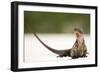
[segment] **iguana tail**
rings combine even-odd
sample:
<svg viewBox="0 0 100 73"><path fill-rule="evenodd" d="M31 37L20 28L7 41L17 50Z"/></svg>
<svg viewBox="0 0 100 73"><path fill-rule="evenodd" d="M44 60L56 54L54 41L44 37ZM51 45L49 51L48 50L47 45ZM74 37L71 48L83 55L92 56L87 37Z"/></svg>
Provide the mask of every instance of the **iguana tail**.
<svg viewBox="0 0 100 73"><path fill-rule="evenodd" d="M45 47L52 52L57 54L60 55L64 53L66 51L62 50L57 50L50 47L43 42L36 34L37 33L33 33L33 34L38 40L43 46L44 44L44 48Z"/></svg>

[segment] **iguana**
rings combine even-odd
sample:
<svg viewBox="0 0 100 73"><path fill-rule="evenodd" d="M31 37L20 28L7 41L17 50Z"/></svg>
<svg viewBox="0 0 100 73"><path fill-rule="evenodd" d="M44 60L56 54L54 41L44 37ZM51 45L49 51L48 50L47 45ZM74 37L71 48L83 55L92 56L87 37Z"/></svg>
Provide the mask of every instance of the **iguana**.
<svg viewBox="0 0 100 73"><path fill-rule="evenodd" d="M86 57L87 52L87 48L85 44L84 35L83 31L77 28L76 29L75 27L74 32L76 36L76 40L73 46L71 47L73 48L62 50L57 50L53 48L52 48L43 42L36 34L37 33L33 33L34 35L42 45L52 52L59 55L56 57L67 57L68 56L73 58Z"/></svg>

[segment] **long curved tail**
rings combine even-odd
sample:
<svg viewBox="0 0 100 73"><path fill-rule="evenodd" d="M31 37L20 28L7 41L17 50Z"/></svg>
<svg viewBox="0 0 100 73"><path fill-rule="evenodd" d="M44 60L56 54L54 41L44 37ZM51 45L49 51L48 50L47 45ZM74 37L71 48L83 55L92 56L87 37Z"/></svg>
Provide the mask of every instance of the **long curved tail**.
<svg viewBox="0 0 100 73"><path fill-rule="evenodd" d="M59 55L64 53L64 50L57 50L50 47L43 42L36 34L37 33L33 33L33 34L38 40L43 46L44 44L44 48L45 47L49 50L54 53L59 54Z"/></svg>

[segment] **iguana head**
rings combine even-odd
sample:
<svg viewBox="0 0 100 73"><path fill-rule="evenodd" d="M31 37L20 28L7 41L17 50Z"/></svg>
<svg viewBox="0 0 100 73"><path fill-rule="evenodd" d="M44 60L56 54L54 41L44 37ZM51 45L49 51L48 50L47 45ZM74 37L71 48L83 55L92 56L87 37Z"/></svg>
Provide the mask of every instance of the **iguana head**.
<svg viewBox="0 0 100 73"><path fill-rule="evenodd" d="M74 28L74 33L76 36L76 38L78 38L82 36L83 36L83 32L82 29L76 28Z"/></svg>

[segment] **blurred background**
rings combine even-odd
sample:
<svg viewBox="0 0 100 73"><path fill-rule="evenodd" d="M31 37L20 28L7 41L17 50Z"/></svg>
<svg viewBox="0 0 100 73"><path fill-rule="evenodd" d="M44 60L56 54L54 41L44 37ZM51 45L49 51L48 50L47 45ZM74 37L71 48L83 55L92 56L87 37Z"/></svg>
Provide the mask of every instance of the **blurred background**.
<svg viewBox="0 0 100 73"><path fill-rule="evenodd" d="M73 29L76 27L83 29L85 34L89 34L90 32L90 14L86 14L72 13L64 13L48 12L40 12L28 11L24 11L24 30L25 34L28 33L34 32L43 33L73 33Z"/></svg>
<svg viewBox="0 0 100 73"><path fill-rule="evenodd" d="M32 33L32 32L36 32L40 39L46 44L51 47L55 49L63 50L68 49L72 47L76 39L76 38L73 33L73 29L77 27L78 28L84 29L83 30L85 34L85 39L87 47L88 48L89 48L88 50L89 54L91 50L90 49L90 34L89 36L90 30L90 15L88 14L66 13L47 12L37 12L29 11L25 11L24 14L24 24L25 42L24 44L25 48L24 53L25 51L24 56L24 60L22 61L29 63L45 62L49 62L49 64L53 65L50 63L55 62L60 62L65 61L65 63L69 64L69 62L66 62L66 61L71 58L65 57L63 59L61 58L57 58L57 55L48 50L47 48L42 45ZM90 55L85 59L88 59L92 56ZM70 61L72 65L72 63L74 61ZM77 62L79 62L78 60ZM87 60L86 61L87 63Z"/></svg>

